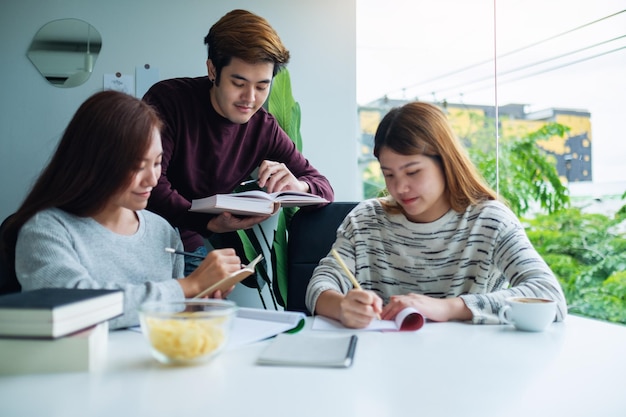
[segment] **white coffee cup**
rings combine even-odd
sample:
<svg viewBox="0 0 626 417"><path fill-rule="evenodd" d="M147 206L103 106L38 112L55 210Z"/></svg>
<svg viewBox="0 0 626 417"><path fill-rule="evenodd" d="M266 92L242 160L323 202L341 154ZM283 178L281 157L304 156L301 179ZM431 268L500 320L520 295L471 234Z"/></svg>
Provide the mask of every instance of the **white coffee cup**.
<svg viewBox="0 0 626 417"><path fill-rule="evenodd" d="M499 317L501 321L507 324L513 324L517 330L538 332L543 331L548 325L554 321L556 313L556 302L550 299L527 297L520 296L508 298L505 305L499 310Z"/></svg>

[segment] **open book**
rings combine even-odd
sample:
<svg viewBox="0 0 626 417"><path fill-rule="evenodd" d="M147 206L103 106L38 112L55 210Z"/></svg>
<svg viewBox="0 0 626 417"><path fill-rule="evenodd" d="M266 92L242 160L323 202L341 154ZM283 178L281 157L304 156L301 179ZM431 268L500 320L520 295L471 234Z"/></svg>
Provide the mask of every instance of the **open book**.
<svg viewBox="0 0 626 417"><path fill-rule="evenodd" d="M263 340L273 337L284 332L296 333L303 328L305 324L305 313L288 311L270 310L255 308L239 307L233 325L227 344L227 348L233 348Z"/></svg>
<svg viewBox="0 0 626 417"><path fill-rule="evenodd" d="M274 202L280 203L284 207L301 206L328 203L328 200L313 194L294 191L284 191L269 194L261 190L253 190L238 193L228 194L218 194L205 198L192 200L192 204L190 211L194 212L211 213L216 213L229 212L236 215L265 215L274 213Z"/></svg>
<svg viewBox="0 0 626 417"><path fill-rule="evenodd" d="M226 349L233 349L252 343L265 340L285 332L292 333L298 333L305 325L305 314L301 312L262 309L258 308L238 307L237 312L232 324L232 328L227 342ZM134 326L128 329L130 330L141 333L142 331L140 326Z"/></svg>
<svg viewBox="0 0 626 417"><path fill-rule="evenodd" d="M415 331L420 329L425 323L425 317L418 311L411 307L407 307L398 313L394 320L382 320L374 319L366 328L360 329L347 329L341 322L323 316L315 315L312 327L313 330L348 330L353 331L357 330L372 331Z"/></svg>
<svg viewBox="0 0 626 417"><path fill-rule="evenodd" d="M227 277L209 287L196 295L194 298L200 298L209 295L213 294L215 291L220 290L223 292L227 290L244 279L251 275L254 271L257 264L263 259L263 255L259 255L251 262L245 266L241 269L233 273Z"/></svg>

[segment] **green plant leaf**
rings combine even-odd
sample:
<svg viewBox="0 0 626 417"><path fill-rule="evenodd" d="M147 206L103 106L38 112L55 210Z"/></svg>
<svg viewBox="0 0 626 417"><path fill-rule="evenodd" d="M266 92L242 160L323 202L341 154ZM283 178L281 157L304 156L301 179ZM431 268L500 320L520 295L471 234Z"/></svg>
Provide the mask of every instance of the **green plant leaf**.
<svg viewBox="0 0 626 417"><path fill-rule="evenodd" d="M282 69L273 79L270 95L268 99L268 110L276 119L281 127L294 142L299 150L301 150L300 123L300 105L293 99L290 77L289 73L287 69Z"/></svg>
<svg viewBox="0 0 626 417"><path fill-rule="evenodd" d="M273 79L271 92L267 103L268 111L274 116L281 127L294 143L298 151L302 152L302 139L300 131L301 119L301 111L300 106L293 97L289 72L283 68ZM287 255L287 232L291 219L298 208L281 208L271 250L274 294L278 303L284 307L287 301Z"/></svg>

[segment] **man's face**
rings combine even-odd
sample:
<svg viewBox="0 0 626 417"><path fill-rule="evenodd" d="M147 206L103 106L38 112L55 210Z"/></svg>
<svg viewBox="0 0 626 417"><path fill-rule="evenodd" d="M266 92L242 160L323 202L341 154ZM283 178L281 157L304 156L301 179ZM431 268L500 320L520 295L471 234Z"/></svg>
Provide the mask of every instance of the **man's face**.
<svg viewBox="0 0 626 417"><path fill-rule="evenodd" d="M219 114L234 123L241 124L247 123L252 116L260 109L268 97L272 80L273 64L264 62L253 64L248 63L238 58L233 57L229 65L222 69L219 85L214 85L210 91L211 103ZM215 68L209 59L207 65L209 78L215 80L216 76Z"/></svg>

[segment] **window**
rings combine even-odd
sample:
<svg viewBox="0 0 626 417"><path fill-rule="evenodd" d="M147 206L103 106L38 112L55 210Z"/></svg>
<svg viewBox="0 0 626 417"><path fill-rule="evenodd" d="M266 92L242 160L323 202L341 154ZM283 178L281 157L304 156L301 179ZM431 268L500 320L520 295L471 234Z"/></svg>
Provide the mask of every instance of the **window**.
<svg viewBox="0 0 626 417"><path fill-rule="evenodd" d="M522 137L550 123L568 127L564 136L552 135L535 141L555 166L563 184L568 188L572 206L581 208L582 213L599 213L608 217L607 223L598 224L571 237L568 244L577 257L567 261L585 263L591 259L584 251L599 250L606 252L595 261L606 262L608 257L617 256L610 267L611 285L602 287L608 277L599 278L584 268L567 268L562 254L541 253L567 288L572 304L592 302L576 293L581 285L593 281L600 287L595 293L606 291L621 298L620 305L597 307L617 309L618 321L626 322L626 258L614 247L584 247L590 240L581 238L580 233L609 234L624 242L624 222L616 220L615 215L626 202L622 198L626 190L626 172L623 168L626 155L626 135L622 126L623 113L626 106L626 9L622 0L603 0L596 2L563 0L543 1L448 0L441 2L406 0L357 0L357 98L361 128L361 148L360 161L366 198L374 196L384 185L377 163L370 153L374 134L379 121L389 108L414 100L434 102L447 109L456 133L470 147L479 146L504 149L500 141ZM594 315L592 307L580 309L580 313ZM531 210L527 215L541 214L541 210ZM550 221L565 221L553 215ZM497 118L499 139L495 139ZM530 225L529 236L534 236ZM584 246L574 248L577 242ZM595 315L607 319L606 315Z"/></svg>

